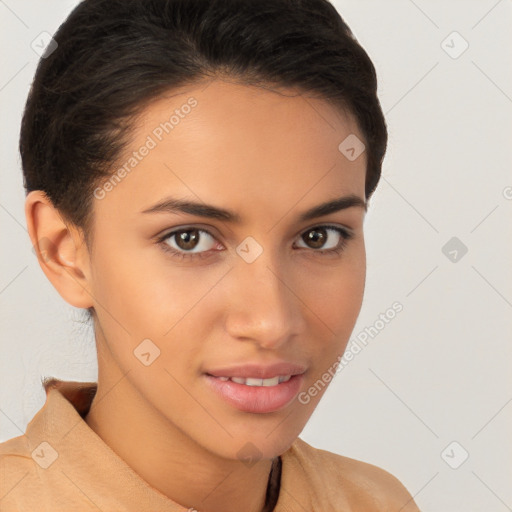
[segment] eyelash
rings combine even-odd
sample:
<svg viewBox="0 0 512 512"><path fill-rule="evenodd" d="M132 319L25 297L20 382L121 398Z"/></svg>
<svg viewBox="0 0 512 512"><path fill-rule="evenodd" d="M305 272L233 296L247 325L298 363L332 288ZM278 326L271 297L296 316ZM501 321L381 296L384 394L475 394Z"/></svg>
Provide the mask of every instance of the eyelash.
<svg viewBox="0 0 512 512"><path fill-rule="evenodd" d="M196 231L206 233L210 236L215 239L215 237L205 229L191 227L187 228L185 227L169 232L158 238L158 242L162 247L162 249L173 257L180 259L202 259L211 256L210 251L204 251L195 253L179 251L169 246L166 242L168 239L180 232L198 230ZM312 251L322 256L337 255L341 254L344 250L349 240L353 238L354 234L345 229L332 225L319 225L307 229L302 234L320 229L333 230L339 233L341 236L339 244L335 247L327 250L317 249L309 249ZM302 247L299 249L308 249Z"/></svg>

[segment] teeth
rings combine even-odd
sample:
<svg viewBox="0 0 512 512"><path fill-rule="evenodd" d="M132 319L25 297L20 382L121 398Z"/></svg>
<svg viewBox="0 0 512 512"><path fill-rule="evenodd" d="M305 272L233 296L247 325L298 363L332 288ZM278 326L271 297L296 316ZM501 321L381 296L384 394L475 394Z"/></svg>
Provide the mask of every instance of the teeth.
<svg viewBox="0 0 512 512"><path fill-rule="evenodd" d="M262 379L258 378L246 378L230 377L232 378L224 377L219 377L220 380L224 381L231 380L236 383L245 385L250 386L264 386L266 387L275 386L283 382L290 381L291 375L287 376L277 376L273 378Z"/></svg>
<svg viewBox="0 0 512 512"><path fill-rule="evenodd" d="M240 378L232 377L231 380L236 383L241 384L245 384L246 379L242 378Z"/></svg>

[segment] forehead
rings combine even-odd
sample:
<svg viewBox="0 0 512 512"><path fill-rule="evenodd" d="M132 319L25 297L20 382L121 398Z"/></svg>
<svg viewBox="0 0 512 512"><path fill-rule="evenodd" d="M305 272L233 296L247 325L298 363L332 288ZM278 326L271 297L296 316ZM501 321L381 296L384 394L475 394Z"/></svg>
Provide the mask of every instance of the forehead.
<svg viewBox="0 0 512 512"><path fill-rule="evenodd" d="M108 194L106 203L139 212L167 194L219 204L229 202L231 209L242 211L253 207L268 213L278 214L304 198L303 207L345 194L356 194L364 199L365 153L351 162L338 148L349 135L363 139L354 117L324 101L301 94L295 90L282 88L276 92L269 89L216 80L169 93L155 100L143 110L136 123L130 143L114 169L124 169L123 176Z"/></svg>

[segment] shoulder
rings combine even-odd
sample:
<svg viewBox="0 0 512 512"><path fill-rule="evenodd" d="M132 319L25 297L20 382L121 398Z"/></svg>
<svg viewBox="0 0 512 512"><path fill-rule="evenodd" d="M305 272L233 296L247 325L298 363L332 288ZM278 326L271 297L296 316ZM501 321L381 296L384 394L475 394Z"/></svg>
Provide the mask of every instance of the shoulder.
<svg viewBox="0 0 512 512"><path fill-rule="evenodd" d="M12 438L4 442L0 443L0 464L14 464L23 465L30 464L31 456L29 449L28 439L26 435L20 435L20 436Z"/></svg>
<svg viewBox="0 0 512 512"><path fill-rule="evenodd" d="M0 443L0 511L17 510L18 496L30 486L34 471L34 466L27 437L22 435Z"/></svg>
<svg viewBox="0 0 512 512"><path fill-rule="evenodd" d="M298 437L291 448L298 462L311 481L318 482L321 492L324 493L326 489L330 489L331 498L336 500L336 495L341 495L350 503L367 511L406 512L420 512L411 495L402 483L393 475L387 471L375 465L313 447Z"/></svg>

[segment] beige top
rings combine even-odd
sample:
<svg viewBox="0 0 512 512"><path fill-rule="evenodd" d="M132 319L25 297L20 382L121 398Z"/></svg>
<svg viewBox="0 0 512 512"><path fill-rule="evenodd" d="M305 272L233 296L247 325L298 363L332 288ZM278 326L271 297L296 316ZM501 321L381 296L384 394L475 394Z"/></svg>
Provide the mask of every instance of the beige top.
<svg viewBox="0 0 512 512"><path fill-rule="evenodd" d="M0 444L0 512L79 512L83 511L122 512L187 512L191 509L178 504L152 487L128 466L88 425L84 420L96 391L96 384L64 381L55 381L48 389L46 402L29 423L25 434ZM274 464L267 494L274 512L385 512L420 512L411 496L400 482L389 473L373 465L315 448L297 438L289 449L275 460L282 464Z"/></svg>

